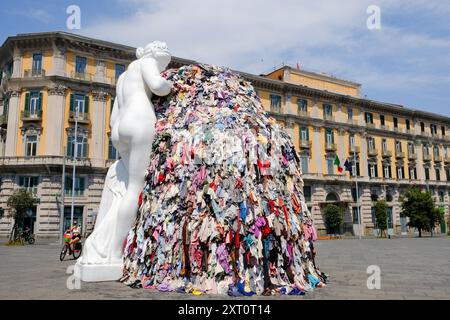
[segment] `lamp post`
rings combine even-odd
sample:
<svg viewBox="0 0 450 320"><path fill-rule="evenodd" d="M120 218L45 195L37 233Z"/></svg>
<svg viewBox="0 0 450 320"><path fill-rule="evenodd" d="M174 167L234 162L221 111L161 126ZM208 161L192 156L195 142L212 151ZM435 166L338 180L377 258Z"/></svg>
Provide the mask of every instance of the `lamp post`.
<svg viewBox="0 0 450 320"><path fill-rule="evenodd" d="M75 105L75 127L73 143L74 148L73 161L72 183L72 190L71 211L71 227L73 227L74 213L74 200L75 194L76 164L78 152L78 124L79 110L79 106L76 102Z"/></svg>
<svg viewBox="0 0 450 320"><path fill-rule="evenodd" d="M357 207L359 226L360 228L359 237L360 241L362 238L362 231L363 233L361 214L360 210L359 195L358 183L357 168L356 155L356 151L354 148L353 152L354 162L354 174L356 186L356 197Z"/></svg>
<svg viewBox="0 0 450 320"><path fill-rule="evenodd" d="M65 199L65 178L66 172L65 174L66 153L67 147L65 147L63 153L63 163L62 174L61 191L61 195L60 216L60 236L59 234L60 240L60 245L64 244L63 243L64 222L64 211L65 205L64 207Z"/></svg>

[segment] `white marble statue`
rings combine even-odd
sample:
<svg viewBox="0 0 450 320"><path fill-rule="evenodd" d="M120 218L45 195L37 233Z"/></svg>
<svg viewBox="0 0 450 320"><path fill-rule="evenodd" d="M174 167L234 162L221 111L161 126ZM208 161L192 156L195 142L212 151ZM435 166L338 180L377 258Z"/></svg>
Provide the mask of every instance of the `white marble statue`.
<svg viewBox="0 0 450 320"><path fill-rule="evenodd" d="M93 233L88 237L84 245L83 252L77 263L79 275L82 281L107 281L119 279L122 275L123 263L122 258L124 242L138 210L138 199L144 185L144 179L149 160L155 132L156 117L151 100L152 94L164 96L170 93L172 87L170 83L160 75L167 67L171 59L171 55L165 43L156 41L143 48L137 49L137 59L130 64L126 72L121 75L117 82L116 97L111 117L111 139L121 158L110 167L106 178L99 210Z"/></svg>

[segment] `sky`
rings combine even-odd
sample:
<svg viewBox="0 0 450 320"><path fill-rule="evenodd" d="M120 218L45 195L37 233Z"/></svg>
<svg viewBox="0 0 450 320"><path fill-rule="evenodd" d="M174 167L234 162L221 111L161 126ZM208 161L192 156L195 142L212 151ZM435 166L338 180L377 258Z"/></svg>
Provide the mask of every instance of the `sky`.
<svg viewBox="0 0 450 320"><path fill-rule="evenodd" d="M48 31L65 31L137 47L155 40L166 41L174 56L227 67L255 74L267 73L283 65L295 66L299 64L302 69L330 74L336 77L362 83L362 96L379 101L399 104L407 107L450 116L450 0L235 0L70 0L2 0L0 37L3 42L8 36L22 33ZM81 13L81 28L77 30L68 30L66 22L69 16L66 12L68 5L78 5ZM379 29L368 28L367 20L372 21L373 11L367 11L370 6L379 7Z"/></svg>

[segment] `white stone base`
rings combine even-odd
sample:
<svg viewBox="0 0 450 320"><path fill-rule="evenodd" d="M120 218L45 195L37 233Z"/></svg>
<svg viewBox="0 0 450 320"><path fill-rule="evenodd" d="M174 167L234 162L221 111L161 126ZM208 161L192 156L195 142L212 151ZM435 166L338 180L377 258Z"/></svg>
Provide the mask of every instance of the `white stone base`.
<svg viewBox="0 0 450 320"><path fill-rule="evenodd" d="M77 262L74 275L78 276L81 281L88 282L97 282L114 281L118 280L122 277L123 273L123 264L119 264L103 265L102 264L96 265L81 264Z"/></svg>

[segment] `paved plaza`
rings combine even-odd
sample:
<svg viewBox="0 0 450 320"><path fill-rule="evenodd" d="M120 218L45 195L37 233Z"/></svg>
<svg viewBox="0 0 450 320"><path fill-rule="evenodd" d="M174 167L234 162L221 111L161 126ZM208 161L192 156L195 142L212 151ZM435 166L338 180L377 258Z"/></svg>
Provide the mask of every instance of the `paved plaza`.
<svg viewBox="0 0 450 320"><path fill-rule="evenodd" d="M330 241L322 240L317 243L318 254L317 261L320 269L330 275L330 281L327 287L310 292L303 297L284 296L280 297L255 297L246 299L416 299L450 299L450 237L431 238L363 239L334 240ZM17 247L8 247L3 244L0 245L0 299L194 299L229 298L225 296L196 296L172 293L161 293L153 290L133 289L117 282L101 283L81 283L81 289L67 290L67 280L70 275L66 273L67 268L76 262L72 260L60 262L59 257L60 246L55 244L37 244L33 246ZM381 290L368 290L367 285L367 268L371 265L379 266L381 273Z"/></svg>

